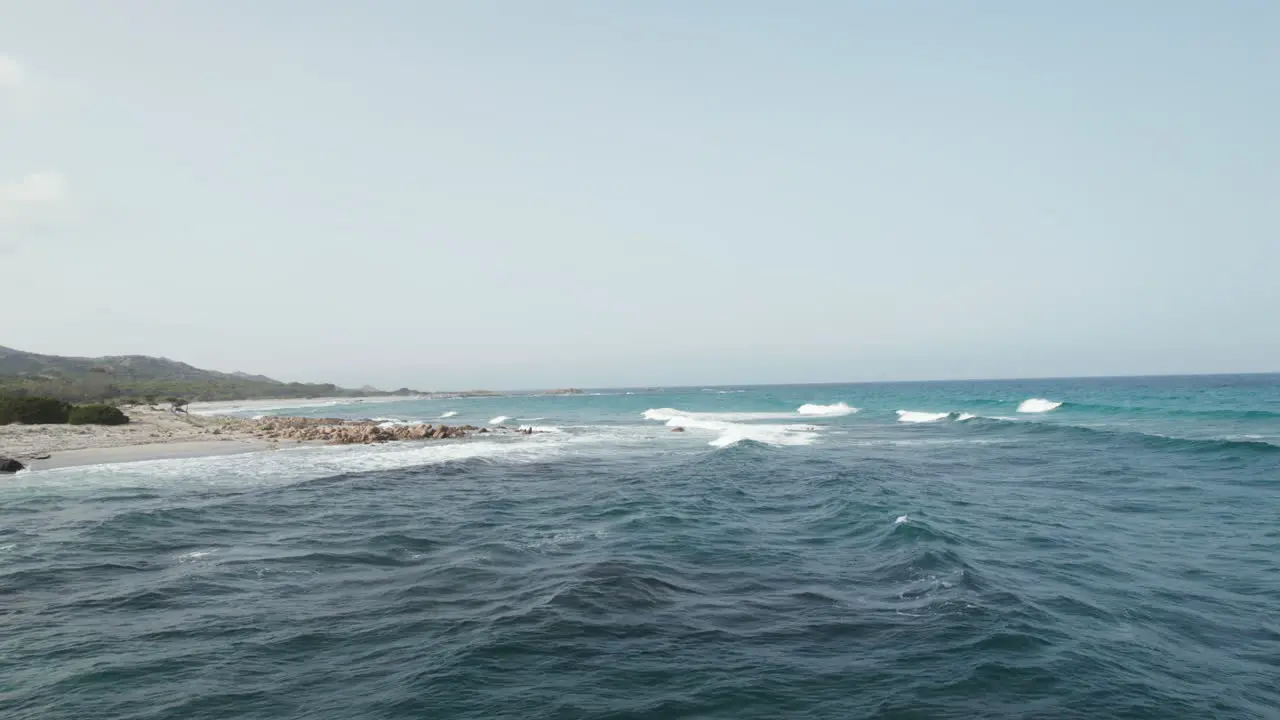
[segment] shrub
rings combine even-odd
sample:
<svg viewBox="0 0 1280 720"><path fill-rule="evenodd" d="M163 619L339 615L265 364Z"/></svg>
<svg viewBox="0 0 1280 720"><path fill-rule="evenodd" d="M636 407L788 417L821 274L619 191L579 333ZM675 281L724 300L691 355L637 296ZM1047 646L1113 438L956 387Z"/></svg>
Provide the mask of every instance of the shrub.
<svg viewBox="0 0 1280 720"><path fill-rule="evenodd" d="M63 424L68 422L71 405L53 398L43 397L11 397L9 398L0 398L0 424L20 423L29 424Z"/></svg>
<svg viewBox="0 0 1280 720"><path fill-rule="evenodd" d="M129 423L129 418L117 407L101 404L75 406L70 410L68 422L74 425L94 424L99 425L121 425Z"/></svg>

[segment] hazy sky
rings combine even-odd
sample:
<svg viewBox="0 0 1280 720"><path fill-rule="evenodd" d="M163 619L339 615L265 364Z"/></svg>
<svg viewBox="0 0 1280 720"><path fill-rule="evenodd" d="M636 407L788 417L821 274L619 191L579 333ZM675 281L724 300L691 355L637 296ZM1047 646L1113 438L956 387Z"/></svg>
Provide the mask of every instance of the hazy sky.
<svg viewBox="0 0 1280 720"><path fill-rule="evenodd" d="M142 353L291 379L432 389L819 381L1280 370L1280 3L1223 1L633 2L0 0L0 345L67 355Z"/></svg>

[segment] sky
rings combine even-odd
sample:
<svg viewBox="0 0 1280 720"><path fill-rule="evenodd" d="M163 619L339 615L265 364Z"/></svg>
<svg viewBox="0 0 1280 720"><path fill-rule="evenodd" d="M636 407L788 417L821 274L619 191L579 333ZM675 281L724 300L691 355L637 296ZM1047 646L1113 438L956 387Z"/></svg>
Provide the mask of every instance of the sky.
<svg viewBox="0 0 1280 720"><path fill-rule="evenodd" d="M635 386L1280 371L1280 2L1248 1L720 2L328 0L0 0L0 346L68 355L147 354L292 380L429 389Z"/></svg>

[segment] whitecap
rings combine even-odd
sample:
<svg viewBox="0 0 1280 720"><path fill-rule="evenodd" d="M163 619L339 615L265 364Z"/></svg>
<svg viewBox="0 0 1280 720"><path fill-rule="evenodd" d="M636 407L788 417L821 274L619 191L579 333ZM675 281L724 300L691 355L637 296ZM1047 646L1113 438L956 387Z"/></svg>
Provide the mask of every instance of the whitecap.
<svg viewBox="0 0 1280 720"><path fill-rule="evenodd" d="M687 413L669 408L647 410L642 414L647 420L663 421L667 427L680 427L688 430L713 432L718 435L707 444L716 447L726 447L745 440L780 446L811 445L818 437L816 429L808 426L736 423L723 418L748 415L747 419L758 419L759 414L705 413ZM770 418L779 414L769 414Z"/></svg>
<svg viewBox="0 0 1280 720"><path fill-rule="evenodd" d="M898 421L906 423L927 423L939 421L948 418L952 414L945 412L926 412L903 410L897 410Z"/></svg>
<svg viewBox="0 0 1280 720"><path fill-rule="evenodd" d="M178 555L176 558L180 563L186 563L204 558L218 551L216 548L207 550L193 551Z"/></svg>
<svg viewBox="0 0 1280 720"><path fill-rule="evenodd" d="M962 422L973 419L977 417L975 414L967 413L961 413L956 419L957 422Z"/></svg>
<svg viewBox="0 0 1280 720"><path fill-rule="evenodd" d="M459 414L457 411L448 411L441 414L440 417L442 419L453 417Z"/></svg>
<svg viewBox="0 0 1280 720"><path fill-rule="evenodd" d="M796 412L800 415L815 416L841 416L856 413L859 409L849 406L847 403L841 402L829 405L813 404L805 404L799 407Z"/></svg>
<svg viewBox="0 0 1280 720"><path fill-rule="evenodd" d="M836 417L856 413L858 409L841 402L831 405L821 405L809 404L803 405L794 412L774 412L770 411L756 412L702 412L682 410L673 408L653 408L643 411L642 416L647 420L665 421L672 417L696 418L709 421L736 422L768 420L806 419L818 416L827 417Z"/></svg>
<svg viewBox="0 0 1280 720"><path fill-rule="evenodd" d="M561 433L562 431L560 427L553 426L523 425L518 428L520 432L537 433Z"/></svg>
<svg viewBox="0 0 1280 720"><path fill-rule="evenodd" d="M499 425L505 422L509 419L509 416L501 415L493 418L488 421L488 425Z"/></svg>
<svg viewBox="0 0 1280 720"><path fill-rule="evenodd" d="M319 477L329 477L346 473L364 473L418 467L425 465L468 460L515 464L544 461L567 452L570 443L587 447L614 439L604 435L581 437L565 433L516 438L432 443L390 443L379 445L303 446L253 453L251 463L242 455L165 459L48 469L34 472L26 470L5 483L4 489L33 486L78 488L98 486L159 487L172 488L184 485L241 487L276 486Z"/></svg>
<svg viewBox="0 0 1280 720"><path fill-rule="evenodd" d="M909 519L908 515L902 515L897 517L894 523L896 525L907 523Z"/></svg>
<svg viewBox="0 0 1280 720"><path fill-rule="evenodd" d="M1030 398L1022 402L1017 408L1017 412L1022 413L1042 413L1054 410L1063 404L1059 401L1054 401L1042 398Z"/></svg>

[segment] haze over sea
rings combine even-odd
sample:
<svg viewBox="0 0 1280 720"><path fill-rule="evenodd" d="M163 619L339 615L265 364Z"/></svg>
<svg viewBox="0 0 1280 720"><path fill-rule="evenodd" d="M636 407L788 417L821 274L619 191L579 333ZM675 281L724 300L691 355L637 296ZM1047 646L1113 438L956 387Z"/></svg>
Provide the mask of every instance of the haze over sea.
<svg viewBox="0 0 1280 720"><path fill-rule="evenodd" d="M1280 714L1280 375L608 390L570 396L520 396L241 408L242 412L534 426L536 435L351 447L302 447L249 455L129 463L20 473L0 486L0 715L11 720L62 718L719 718L1008 717L1249 718Z"/></svg>

